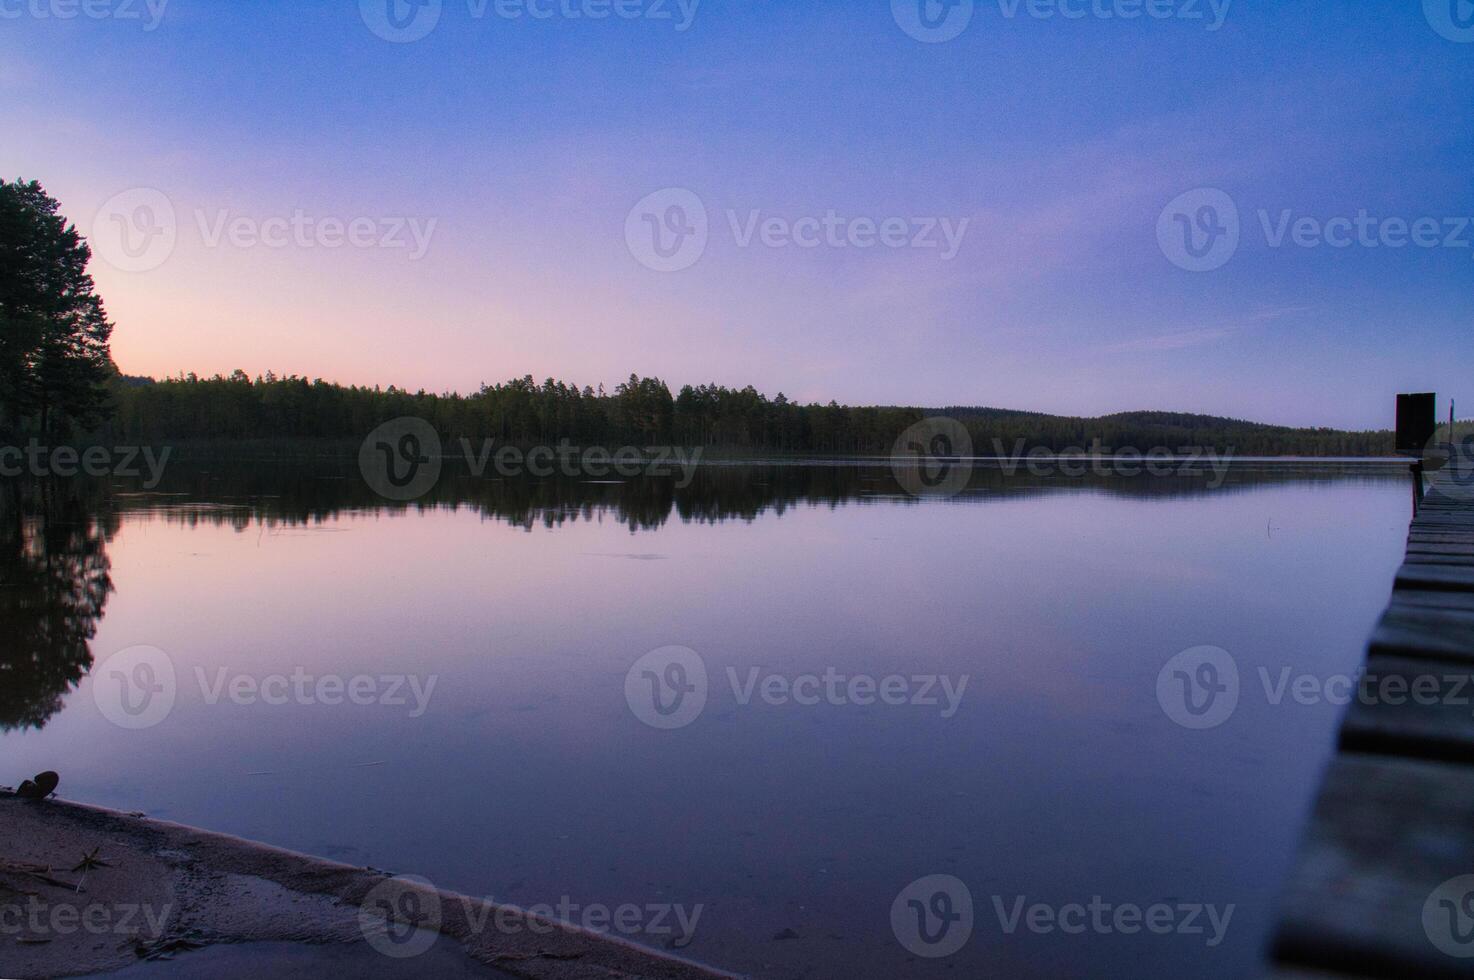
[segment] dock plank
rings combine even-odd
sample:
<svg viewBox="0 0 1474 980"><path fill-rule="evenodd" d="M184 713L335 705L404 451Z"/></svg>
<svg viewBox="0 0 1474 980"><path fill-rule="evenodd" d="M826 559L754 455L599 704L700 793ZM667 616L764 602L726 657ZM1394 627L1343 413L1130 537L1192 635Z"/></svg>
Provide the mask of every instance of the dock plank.
<svg viewBox="0 0 1474 980"><path fill-rule="evenodd" d="M1407 563L1423 565L1432 564L1461 566L1474 564L1474 556L1443 553L1427 553L1409 552L1406 559Z"/></svg>
<svg viewBox="0 0 1474 980"><path fill-rule="evenodd" d="M1474 568L1449 565L1410 563L1403 566L1396 575L1395 589L1474 591Z"/></svg>
<svg viewBox="0 0 1474 980"><path fill-rule="evenodd" d="M1474 556L1474 539L1468 542L1444 541L1410 541L1408 547L1408 553L1445 555Z"/></svg>
<svg viewBox="0 0 1474 980"><path fill-rule="evenodd" d="M1404 606L1421 606L1440 609L1461 610L1474 612L1474 592L1469 592L1404 589L1394 593L1393 603Z"/></svg>
<svg viewBox="0 0 1474 980"><path fill-rule="evenodd" d="M1469 545L1474 544L1474 531L1459 533L1434 533L1413 531L1409 536L1408 544L1433 545Z"/></svg>
<svg viewBox="0 0 1474 980"><path fill-rule="evenodd" d="M1386 611L1374 630L1369 649L1370 656L1405 656L1474 664L1474 613L1464 610L1404 604L1394 601Z"/></svg>
<svg viewBox="0 0 1474 980"><path fill-rule="evenodd" d="M1459 531L1474 528L1474 520L1464 516L1461 512L1453 511L1443 513L1437 512L1425 507L1419 514L1410 527L1414 530Z"/></svg>
<svg viewBox="0 0 1474 980"><path fill-rule="evenodd" d="M1440 951L1424 926L1424 907L1444 884L1474 868L1474 768L1443 763L1344 753L1331 763L1298 864L1283 894L1283 916L1274 951L1282 963L1301 967L1344 970L1365 975L1468 977L1471 962Z"/></svg>
<svg viewBox="0 0 1474 980"><path fill-rule="evenodd" d="M1283 894L1282 919L1273 949L1272 976L1306 975L1474 977L1474 935L1465 932L1474 913L1474 461L1458 458L1431 476L1409 528L1405 563L1397 574L1390 601L1370 640L1366 665L1342 723L1339 754L1326 774L1295 870Z"/></svg>
<svg viewBox="0 0 1474 980"><path fill-rule="evenodd" d="M1425 502L1420 508L1413 522L1413 526L1438 526L1467 527L1474 523L1474 518L1462 508L1450 505L1442 506Z"/></svg>
<svg viewBox="0 0 1474 980"><path fill-rule="evenodd" d="M1474 758L1474 664L1464 665L1442 661L1393 656L1372 656L1345 717L1339 744L1343 750L1460 762Z"/></svg>
<svg viewBox="0 0 1474 980"><path fill-rule="evenodd" d="M1422 565L1474 566L1474 556L1442 553L1423 553L1409 552L1406 558L1407 564Z"/></svg>

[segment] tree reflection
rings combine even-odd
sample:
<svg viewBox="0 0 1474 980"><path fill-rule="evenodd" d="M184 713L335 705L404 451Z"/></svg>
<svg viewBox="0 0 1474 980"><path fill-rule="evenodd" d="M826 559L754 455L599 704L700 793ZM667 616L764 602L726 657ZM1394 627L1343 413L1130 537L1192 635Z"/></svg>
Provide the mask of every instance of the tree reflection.
<svg viewBox="0 0 1474 980"><path fill-rule="evenodd" d="M122 521L234 527L242 533L327 525L339 517L466 509L529 531L591 521L617 520L633 533L657 530L673 520L685 523L749 522L800 507L917 506L925 502L905 494L885 461L847 461L808 465L772 462L702 466L686 480L671 476L592 480L561 475L547 478L483 478L451 464L432 491L412 503L387 502L375 495L351 461L335 459L272 462L242 458L174 462L162 486L146 490L121 480L0 481L0 731L43 727L94 663L90 646L113 586L107 549ZM976 506L1027 496L1058 493L1104 494L1156 499L1242 492L1271 483L1323 484L1353 480L1406 480L1405 466L1236 463L1218 488L1205 475L1156 477L1088 476L1046 479L1008 471L998 464L978 464L965 489L948 502Z"/></svg>
<svg viewBox="0 0 1474 980"><path fill-rule="evenodd" d="M90 645L113 587L106 545L118 528L118 518L105 503L105 486L88 482L46 481L38 484L0 483L0 731L42 727L62 706L63 698L89 670L93 661Z"/></svg>

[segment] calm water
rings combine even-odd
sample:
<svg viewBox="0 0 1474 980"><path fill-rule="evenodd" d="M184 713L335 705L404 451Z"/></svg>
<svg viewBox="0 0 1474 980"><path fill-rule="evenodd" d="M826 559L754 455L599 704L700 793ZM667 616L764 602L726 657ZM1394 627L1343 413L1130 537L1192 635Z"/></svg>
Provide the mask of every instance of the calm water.
<svg viewBox="0 0 1474 980"><path fill-rule="evenodd" d="M1330 752L1340 708L1272 701L1258 670L1329 675L1354 671L1402 553L1410 493L1401 467L1238 464L1220 489L1203 479L1014 477L986 468L953 500L911 500L883 466L710 466L685 490L666 480L529 482L448 476L419 506L384 507L349 467L175 466L156 493L99 484L53 484L0 490L0 782L54 767L66 796L211 828L355 863L424 876L444 887L509 902L702 907L688 956L766 977L1244 975L1253 972L1317 777ZM1178 927L1196 902L1234 910L1219 945L1208 934L1036 931L1006 922L1020 901L1060 908L1097 899L1113 907L1167 904ZM1174 654L1203 644L1229 651L1243 680L1236 711L1219 727L1195 731L1174 722L1158 697L1158 674ZM974 911L970 941L947 959L918 959L893 934L891 904L912 881L947 874L966 884ZM108 657L142 644L165 652L176 682L173 708L143 729L113 724L122 682L109 678ZM693 650L709 676L704 708L682 728L654 728L641 684L693 681L662 666L625 684L636 660L669 645ZM826 674L906 677L908 703L859 705L821 694L816 705L763 697L762 688ZM250 695L252 683L292 677L374 677L356 705ZM955 705L910 702L927 674L963 688Z"/></svg>

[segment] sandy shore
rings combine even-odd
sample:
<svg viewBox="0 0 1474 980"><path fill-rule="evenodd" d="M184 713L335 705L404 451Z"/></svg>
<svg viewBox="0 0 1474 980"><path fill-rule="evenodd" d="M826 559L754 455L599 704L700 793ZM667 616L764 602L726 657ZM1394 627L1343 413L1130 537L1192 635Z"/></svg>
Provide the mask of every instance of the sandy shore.
<svg viewBox="0 0 1474 980"><path fill-rule="evenodd" d="M32 802L0 794L0 976L11 978L74 976L116 970L171 951L186 959L194 949L229 943L355 944L383 954L385 964L413 973L414 959L436 943L436 953L423 962L428 969L446 947L492 969L486 974L552 980L647 978L654 980L709 980L731 976L592 932L372 870L341 864L199 829L64 801ZM84 858L94 853L105 866L84 867Z"/></svg>

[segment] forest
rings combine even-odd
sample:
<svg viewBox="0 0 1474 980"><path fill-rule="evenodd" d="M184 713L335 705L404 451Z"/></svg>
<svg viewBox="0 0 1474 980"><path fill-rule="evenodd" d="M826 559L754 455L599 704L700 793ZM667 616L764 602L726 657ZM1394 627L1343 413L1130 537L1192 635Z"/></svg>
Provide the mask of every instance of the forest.
<svg viewBox="0 0 1474 980"><path fill-rule="evenodd" d="M566 439L578 446L698 446L738 453L809 454L887 454L907 427L930 415L946 415L965 423L978 454L1025 452L1040 447L1056 451L1090 447L1097 438L1104 450L1200 447L1246 455L1364 456L1391 454L1394 440L1389 431L1356 432L1284 427L1202 415L1145 411L1084 418L975 407L854 407L835 404L799 404L779 394L771 398L749 386L738 389L715 384L685 385L674 395L662 379L632 375L612 391L548 379L539 384L530 376L486 386L469 396L362 387L270 374L254 378L239 370L230 375L205 378L189 375L163 380L118 376L110 386L113 414L105 434L115 442L358 441L382 422L407 415L426 419L447 442L465 438L525 446L551 444Z"/></svg>

